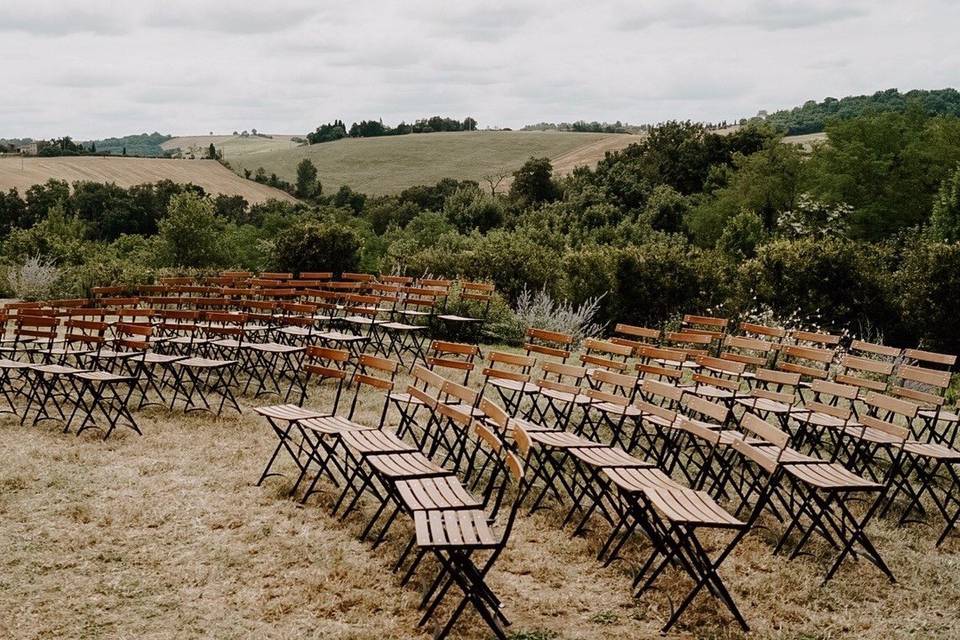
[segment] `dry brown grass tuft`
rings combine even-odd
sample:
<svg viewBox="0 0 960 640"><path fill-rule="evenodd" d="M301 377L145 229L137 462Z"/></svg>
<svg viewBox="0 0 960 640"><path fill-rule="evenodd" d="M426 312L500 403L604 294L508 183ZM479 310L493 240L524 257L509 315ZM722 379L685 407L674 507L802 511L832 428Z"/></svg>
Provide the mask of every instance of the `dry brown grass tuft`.
<svg viewBox="0 0 960 640"><path fill-rule="evenodd" d="M328 486L303 509L289 497L290 479L273 477L262 487L253 486L275 441L263 421L250 412L218 419L153 409L139 414L144 437L124 432L104 444L89 432L80 438L61 434L55 426L22 427L9 415L0 421L0 638L321 638L358 639L427 638L416 629L418 596L427 571L413 587L401 588L390 570L411 529L395 526L388 544L374 552L357 540L364 513L342 523L327 514L335 492ZM878 521L870 533L901 582L891 586L868 562L848 563L828 586L820 587L826 557L789 560L771 555L772 532L752 531L721 570L758 638L829 638L956 637L956 598L960 590L960 544L956 536L939 551L933 548L934 526L912 525L900 530ZM561 513L557 510L521 517L507 551L491 578L505 602L518 640L658 637L658 629L687 587L686 581L670 573L657 590L635 601L630 595L631 568L644 551L638 542L625 560L605 570L593 559L605 530L598 522L585 538L573 539L558 527ZM710 597L701 596L681 621L681 637L742 637ZM460 622L458 638L489 638L478 618L471 616ZM370 398L363 404L362 419L375 420L377 400Z"/></svg>

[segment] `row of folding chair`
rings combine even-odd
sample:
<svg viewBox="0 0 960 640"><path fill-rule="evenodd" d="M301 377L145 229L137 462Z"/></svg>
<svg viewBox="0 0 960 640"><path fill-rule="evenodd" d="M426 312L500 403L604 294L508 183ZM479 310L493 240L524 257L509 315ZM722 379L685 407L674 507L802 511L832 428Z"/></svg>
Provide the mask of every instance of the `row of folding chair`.
<svg viewBox="0 0 960 640"><path fill-rule="evenodd" d="M523 488L523 465L498 433L476 420L477 393L420 366L414 370L415 378L424 382L424 387L411 385L402 393L393 389L399 362L369 355L358 356L355 368L350 366L351 353L331 351L325 355L329 366L314 371L319 383L333 384L333 403L325 410L315 410L291 403L258 407L278 439L258 483L277 473L278 456L291 460L298 475L291 492L305 486L301 501L306 501L324 478L340 491L331 511L345 519L365 496L379 504L361 533L361 538L374 537L374 546L381 544L392 524L402 514L409 518L415 532L395 565L395 572L407 565L401 584L408 583L425 557L434 557L440 568L421 602L421 625L428 623L453 587L461 591L460 601L437 637L447 636L467 605L472 605L499 638L506 638L504 627L509 624L485 578L506 545L518 509L516 500L505 516L502 512L510 477L521 484L514 494L519 496ZM370 387L383 395L378 425L357 421L357 400ZM401 414L400 428L396 433L387 428L387 411L392 406ZM341 410L341 397L351 385L353 390L349 409ZM516 433L518 450L525 451L528 444ZM496 523L502 524L502 533L495 533Z"/></svg>

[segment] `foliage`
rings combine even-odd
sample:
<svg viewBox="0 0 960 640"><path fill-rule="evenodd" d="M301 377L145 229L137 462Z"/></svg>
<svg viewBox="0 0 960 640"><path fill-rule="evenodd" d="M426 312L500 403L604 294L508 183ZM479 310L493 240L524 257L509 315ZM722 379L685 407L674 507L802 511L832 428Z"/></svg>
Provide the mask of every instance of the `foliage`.
<svg viewBox="0 0 960 640"><path fill-rule="evenodd" d="M809 194L801 194L798 198L794 208L781 214L777 224L777 231L782 237L799 238L803 237L816 238L848 238L848 224L852 214L853 208L845 204L830 205L813 199Z"/></svg>
<svg viewBox="0 0 960 640"><path fill-rule="evenodd" d="M828 97L820 102L809 100L800 107L775 112L764 118L766 122L790 135L805 134L823 131L828 122L835 120L847 120L882 112L903 112L912 107L917 108L927 115L941 115L960 116L960 92L950 88L939 90L915 90L901 93L896 89L879 91L871 95L850 96L839 99Z"/></svg>
<svg viewBox="0 0 960 640"><path fill-rule="evenodd" d="M159 224L159 236L169 264L178 267L213 267L223 265L227 257L222 250L220 239L224 229L224 221L215 215L213 203L209 199L200 197L192 193L183 193L173 197L170 202L167 214Z"/></svg>
<svg viewBox="0 0 960 640"><path fill-rule="evenodd" d="M960 163L953 172L943 180L934 202L930 223L932 235L940 241L951 243L960 241Z"/></svg>
<svg viewBox="0 0 960 640"><path fill-rule="evenodd" d="M870 240L878 240L904 229L920 225L928 219L935 195L943 180L960 161L960 118L926 118L920 113L912 111L905 114L887 113L831 123L827 128L829 144L816 147L806 167L809 189L816 199L832 204L844 203L851 206L850 227L852 237Z"/></svg>
<svg viewBox="0 0 960 640"><path fill-rule="evenodd" d="M759 215L750 210L742 210L728 222L717 244L717 248L728 256L737 260L742 260L754 257L757 248L763 241L766 234L763 221Z"/></svg>
<svg viewBox="0 0 960 640"><path fill-rule="evenodd" d="M513 173L513 181L510 188L510 196L527 204L532 205L555 200L559 195L557 185L552 179L552 164L548 158L530 158L522 167Z"/></svg>
<svg viewBox="0 0 960 640"><path fill-rule="evenodd" d="M470 185L460 188L444 201L444 212L448 220L461 232L468 233L474 229L484 233L498 226L502 223L505 213L503 204L499 198L482 192L478 187Z"/></svg>
<svg viewBox="0 0 960 640"><path fill-rule="evenodd" d="M278 235L273 251L272 265L280 271L331 271L335 273L355 271L359 265L363 239L352 229L336 222L326 222L308 221L291 227Z"/></svg>
<svg viewBox="0 0 960 640"><path fill-rule="evenodd" d="M297 173L295 190L295 194L298 198L305 199L312 199L322 195L322 186L318 177L318 173L317 169L310 159L305 158L297 165Z"/></svg>
<svg viewBox="0 0 960 640"><path fill-rule="evenodd" d="M517 300L513 312L514 320L522 331L533 327L566 333L574 337L575 343L579 344L585 338L600 335L606 324L598 320L602 296L589 298L578 304L553 298L545 288L534 292L524 289Z"/></svg>
<svg viewBox="0 0 960 640"><path fill-rule="evenodd" d="M922 337L925 346L955 354L960 353L960 316L957 312L956 300L960 300L960 244L952 243L926 242L920 236L909 241L901 262L893 275L893 302L900 318L899 335L894 337L908 344Z"/></svg>
<svg viewBox="0 0 960 640"><path fill-rule="evenodd" d="M14 266L7 271L7 286L15 297L24 300L38 300L47 299L54 290L61 271L52 263L39 256L33 256L28 258L21 264Z"/></svg>

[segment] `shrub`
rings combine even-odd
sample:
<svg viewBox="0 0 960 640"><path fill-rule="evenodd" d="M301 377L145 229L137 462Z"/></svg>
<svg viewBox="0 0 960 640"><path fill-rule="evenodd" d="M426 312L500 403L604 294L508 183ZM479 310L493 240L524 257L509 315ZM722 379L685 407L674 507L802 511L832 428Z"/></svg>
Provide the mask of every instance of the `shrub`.
<svg viewBox="0 0 960 640"><path fill-rule="evenodd" d="M960 164L955 171L947 177L943 181L934 202L930 225L935 238L945 242L955 242L960 241Z"/></svg>
<svg viewBox="0 0 960 640"><path fill-rule="evenodd" d="M869 318L883 326L891 321L890 309L885 303L885 253L880 246L835 239L820 239L809 237L792 241L778 239L759 248L756 257L740 265L738 277L740 301L753 300L756 304L765 305L784 311L797 310L800 315L812 318L821 317L826 325L836 328L852 325Z"/></svg>
<svg viewBox="0 0 960 640"><path fill-rule="evenodd" d="M917 240L910 243L905 250L900 264L893 276L893 304L899 313L902 322L900 340L905 344L916 344L921 339L926 347L960 354L960 316L957 312L957 302L960 298L960 245Z"/></svg>
<svg viewBox="0 0 960 640"><path fill-rule="evenodd" d="M27 259L22 263L9 268L7 272L7 284L12 294L17 298L24 300L39 300L50 298L60 277L60 271L54 264L39 256L34 256Z"/></svg>
<svg viewBox="0 0 960 640"><path fill-rule="evenodd" d="M744 210L739 213L729 220L717 244L718 249L729 256L739 260L754 257L757 247L765 237L764 223L760 216L753 212Z"/></svg>
<svg viewBox="0 0 960 640"><path fill-rule="evenodd" d="M307 271L331 271L335 273L354 271L359 266L362 246L362 239L356 231L344 225L333 222L321 222L309 221L291 227L279 234L275 242L272 261L275 268L296 273Z"/></svg>
<svg viewBox="0 0 960 640"><path fill-rule="evenodd" d="M526 287L555 289L561 278L560 253L540 239L528 229L512 233L502 230L495 230L477 240L473 251L464 256L464 276L478 280L487 279L493 281L498 291L511 301L515 301Z"/></svg>
<svg viewBox="0 0 960 640"><path fill-rule="evenodd" d="M603 317L610 322L625 322L647 325L657 325L678 312L700 309L721 293L716 276L707 266L709 262L701 253L690 248L684 240L676 236L654 238L646 244L623 247L593 246L568 252L563 261L565 277L564 290L571 301L581 303L609 292L602 300Z"/></svg>
<svg viewBox="0 0 960 640"><path fill-rule="evenodd" d="M554 299L544 288L534 293L525 288L518 298L513 313L514 320L522 331L534 327L565 333L573 336L578 345L584 338L596 336L602 332L605 326L598 318L602 296L589 298L578 305L568 301Z"/></svg>
<svg viewBox="0 0 960 640"><path fill-rule="evenodd" d="M500 225L504 217L504 207L499 198L484 193L474 186L462 187L445 200L444 207L444 212L448 220L463 233L468 233L474 229L478 229L482 234Z"/></svg>

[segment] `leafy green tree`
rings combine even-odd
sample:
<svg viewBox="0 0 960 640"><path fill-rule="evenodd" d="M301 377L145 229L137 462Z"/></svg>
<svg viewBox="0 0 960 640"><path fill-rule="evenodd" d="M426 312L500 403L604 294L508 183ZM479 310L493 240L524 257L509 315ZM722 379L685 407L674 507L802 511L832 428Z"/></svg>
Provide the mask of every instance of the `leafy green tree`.
<svg viewBox="0 0 960 640"><path fill-rule="evenodd" d="M225 257L221 251L220 238L224 228L224 222L216 216L213 201L188 192L176 195L171 199L166 216L159 222L159 236L164 246L167 260L171 266L182 267L210 267L222 265Z"/></svg>
<svg viewBox="0 0 960 640"><path fill-rule="evenodd" d="M942 181L960 160L960 118L927 118L915 110L905 113L884 113L831 123L827 128L829 144L817 146L806 167L808 187L816 199L832 204L845 203L854 208L850 218L852 237L870 240L882 239L908 227L918 226L926 222L932 209L933 201Z"/></svg>
<svg viewBox="0 0 960 640"><path fill-rule="evenodd" d="M504 217L504 206L498 198L484 193L477 186L467 186L459 189L446 199L444 206L444 212L450 222L459 230L464 233L468 233L475 228L483 234L500 225Z"/></svg>
<svg viewBox="0 0 960 640"><path fill-rule="evenodd" d="M766 237L766 231L762 218L754 212L747 210L743 210L728 221L717 244L717 248L729 256L739 261L754 257L757 248Z"/></svg>
<svg viewBox="0 0 960 640"><path fill-rule="evenodd" d="M366 200L366 195L362 193L354 191L348 185L342 185L335 194L332 200L332 204L337 207L351 209L355 215L359 215L363 210Z"/></svg>
<svg viewBox="0 0 960 640"><path fill-rule="evenodd" d="M318 178L318 171L316 167L309 158L304 158L297 166L297 173L295 190L295 194L298 198L307 199L312 199L321 195L322 191L322 185Z"/></svg>
<svg viewBox="0 0 960 640"><path fill-rule="evenodd" d="M955 171L944 179L934 201L930 227L934 237L944 242L953 243L960 241L960 164Z"/></svg>
<svg viewBox="0 0 960 640"><path fill-rule="evenodd" d="M211 142L207 150L207 159L211 159L215 160L218 159L218 154L214 144Z"/></svg>
<svg viewBox="0 0 960 640"><path fill-rule="evenodd" d="M27 204L20 196L16 189L11 188L7 193L0 191L0 237L4 236L9 233L12 229L24 227L27 220Z"/></svg>
<svg viewBox="0 0 960 640"><path fill-rule="evenodd" d="M653 229L670 233L681 232L684 228L684 222L690 210L689 200L668 185L659 185L654 189L649 198L644 211L643 218Z"/></svg>
<svg viewBox="0 0 960 640"><path fill-rule="evenodd" d="M552 164L548 158L531 158L513 174L513 181L510 188L511 197L527 204L534 204L553 201L559 197L559 190L552 178Z"/></svg>
<svg viewBox="0 0 960 640"><path fill-rule="evenodd" d="M25 196L27 208L23 226L27 227L43 219L51 208L59 204L68 207L70 195L70 186L66 181L51 179L44 183L33 185L27 189Z"/></svg>
<svg viewBox="0 0 960 640"><path fill-rule="evenodd" d="M304 271L331 271L335 273L349 272L356 270L360 262L362 243L360 235L349 227L333 222L319 222L311 221L292 226L277 236L273 252L273 263L279 270L297 273Z"/></svg>

